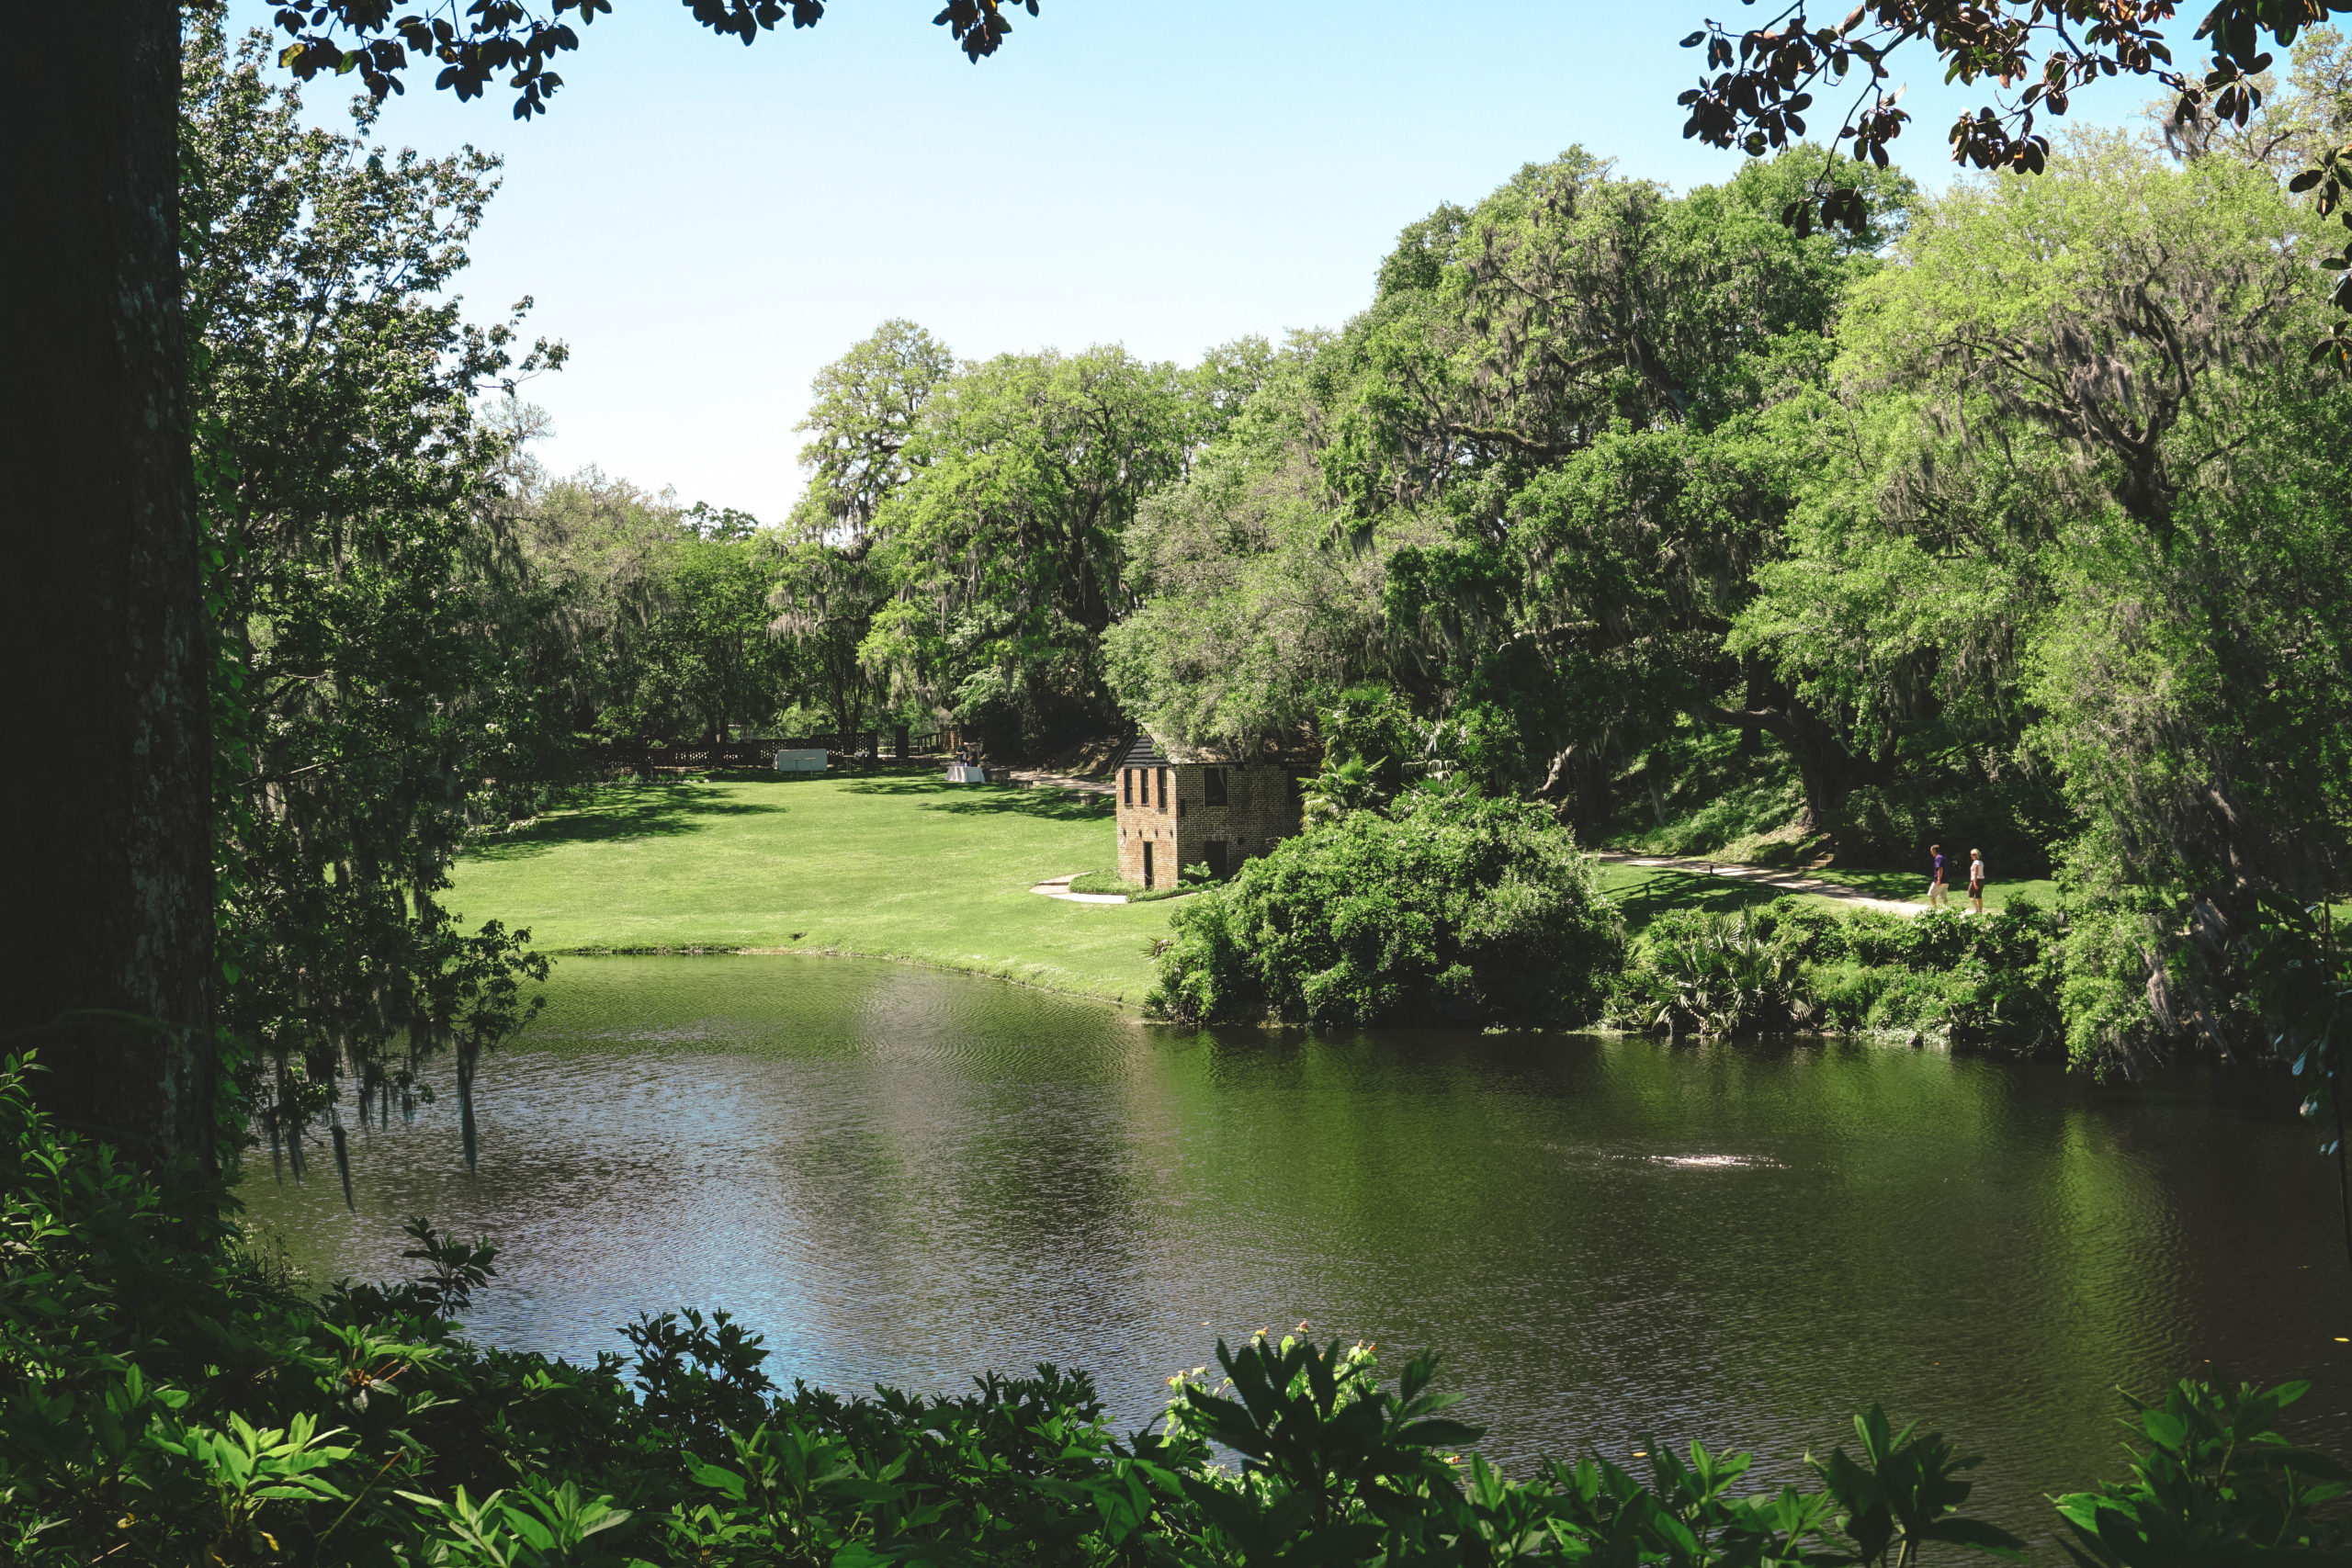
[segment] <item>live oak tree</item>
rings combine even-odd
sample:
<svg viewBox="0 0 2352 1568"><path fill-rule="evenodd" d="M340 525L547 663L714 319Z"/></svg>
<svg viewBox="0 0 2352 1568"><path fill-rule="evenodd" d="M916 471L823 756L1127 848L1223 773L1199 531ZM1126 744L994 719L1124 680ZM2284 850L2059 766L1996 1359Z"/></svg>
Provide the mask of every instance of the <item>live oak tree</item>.
<svg viewBox="0 0 2352 1568"><path fill-rule="evenodd" d="M1824 826L1877 760L1766 669L1747 670L1723 648L1757 563L1773 555L1791 497L1802 400L1819 385L1840 293L1899 222L1906 182L1875 171L1839 176L1871 186L1883 224L1859 237L1792 234L1777 213L1821 168L1817 149L1749 166L1729 184L1676 197L1577 150L1522 172L1473 209L1444 206L1408 229L1383 268L1374 303L1336 335L1298 344L1241 420L1128 532L1143 606L1110 637L1114 675L1129 707L1181 739L1243 745L1312 733L1316 715L1357 680L1391 682L1443 727L1442 756L1495 790L1531 790L1559 801L1589 830L1607 821L1612 773L1687 715L1766 737L1790 751Z"/></svg>
<svg viewBox="0 0 2352 1568"><path fill-rule="evenodd" d="M21 698L12 716L15 757L0 802L17 829L0 1026L14 1046L45 1046L49 1103L157 1156L210 1157L216 1100L209 624L192 468L177 141L182 6L164 0L79 0L17 6L0 90L9 220L0 254L8 323L0 344L13 390L0 451L17 484L0 626ZM297 75L352 70L379 98L429 67L436 85L473 97L496 80L514 89L518 116L538 113L561 82L550 66L607 0L552 0L543 13L510 0L439 0L398 17L385 0L329 0L277 14ZM692 0L699 22L746 42L786 20L808 27L823 14L820 0ZM952 0L936 18L975 61L996 51L1011 28L1001 0Z"/></svg>
<svg viewBox="0 0 2352 1568"><path fill-rule="evenodd" d="M888 602L893 587L886 568L887 539L880 514L910 481L922 457L914 445L925 410L956 368L950 348L915 322L894 318L819 372L811 384L812 406L796 429L810 437L798 454L808 489L778 536L772 560L772 631L798 649L812 677L810 682L842 749L852 748L870 709L886 694L880 672L870 667L863 650L876 616Z"/></svg>
<svg viewBox="0 0 2352 1568"><path fill-rule="evenodd" d="M876 615L860 656L916 696L949 711L996 747L1035 742L1073 728L1094 732L1116 720L1102 674L1101 634L1129 607L1121 536L1145 498L1183 474L1198 410L1194 380L1170 363L1142 361L1114 344L1069 353L1008 354L966 367L933 394L906 449L910 478L876 513L879 561L891 598Z"/></svg>
<svg viewBox="0 0 2352 1568"><path fill-rule="evenodd" d="M2332 14L2352 12L2352 0L2220 0L2199 21L2188 40L2210 53L2202 72L2177 56L2168 29L2178 13L2171 0L2128 6L2088 0L1864 0L1833 26L1813 21L1804 0L1791 0L1759 25L1735 30L1711 20L1681 40L1684 48L1704 49L1707 73L1678 99L1689 111L1683 135L1758 156L1805 137L1817 93L1849 94L1828 142L1849 145L1854 158L1888 167L1890 148L1909 120L1889 61L1926 48L1945 66L1945 80L1988 86L1994 100L1960 113L1947 133L1953 160L1981 169L2041 174L2052 153L2048 124L2066 115L2075 96L2105 79L2146 77L2174 94L2172 123L2193 141L2223 125L2244 130L2262 109L2274 59L2266 46L2289 47ZM2352 313L2352 141L2341 135L2307 143L2309 164L2292 176L2292 190L2312 193L2314 212L2342 220L2333 299L2338 311ZM1862 192L1825 180L1784 208L1783 218L1804 232L1817 221L1858 230L1868 221L1869 201ZM2309 344L2310 357L2352 367L2352 323L2339 316Z"/></svg>

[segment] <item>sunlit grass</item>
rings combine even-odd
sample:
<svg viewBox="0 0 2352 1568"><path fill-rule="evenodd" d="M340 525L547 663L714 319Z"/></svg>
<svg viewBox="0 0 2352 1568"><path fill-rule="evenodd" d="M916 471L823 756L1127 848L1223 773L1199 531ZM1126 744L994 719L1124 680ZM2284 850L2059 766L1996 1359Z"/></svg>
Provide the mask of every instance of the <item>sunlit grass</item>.
<svg viewBox="0 0 2352 1568"><path fill-rule="evenodd" d="M531 930L536 945L557 953L581 950L782 949L896 957L1137 1004L1151 986L1153 965L1145 946L1166 932L1173 903L1085 904L1039 897L1026 889L1046 878L1098 869L1114 858L1114 819L1099 800L1013 786L947 786L927 769L861 776L774 779L754 776L605 786L582 808L551 815L463 858L456 869L452 905L470 922L493 918ZM1636 931L1668 909L1692 908L1728 913L1770 902L1781 889L1670 868L1604 867L1603 886ZM1922 902L1924 875L1834 869L1814 874L1874 897ZM2022 895L2052 902L2049 882L1995 883L1986 900L1996 909Z"/></svg>
<svg viewBox="0 0 2352 1568"><path fill-rule="evenodd" d="M1012 786L948 786L928 769L859 777L741 778L604 786L582 809L553 814L462 859L450 901L469 922L493 918L531 930L535 944L548 951L770 948L893 956L1136 1004L1152 981L1146 943L1167 931L1170 906L1078 904L1032 895L1034 883L1104 865L1114 854L1113 815L1099 799Z"/></svg>

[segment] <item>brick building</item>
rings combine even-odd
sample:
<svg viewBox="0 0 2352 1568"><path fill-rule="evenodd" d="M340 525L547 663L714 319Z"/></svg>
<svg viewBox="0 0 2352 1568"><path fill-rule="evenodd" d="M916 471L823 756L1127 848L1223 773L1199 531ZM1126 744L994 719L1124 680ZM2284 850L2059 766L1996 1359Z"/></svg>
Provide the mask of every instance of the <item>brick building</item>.
<svg viewBox="0 0 2352 1568"><path fill-rule="evenodd" d="M1121 764L1117 776L1118 873L1124 881L1148 888L1173 886L1182 866L1205 864L1213 875L1223 876L1299 829L1301 803L1291 770L1272 761L1242 762L1195 753L1171 754L1145 731Z"/></svg>

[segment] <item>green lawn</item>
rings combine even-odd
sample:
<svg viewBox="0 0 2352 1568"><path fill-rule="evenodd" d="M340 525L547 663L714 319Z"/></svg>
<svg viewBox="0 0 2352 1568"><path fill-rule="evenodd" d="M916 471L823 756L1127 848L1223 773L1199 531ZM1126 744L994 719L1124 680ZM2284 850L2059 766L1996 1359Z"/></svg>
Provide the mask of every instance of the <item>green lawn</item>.
<svg viewBox="0 0 2352 1568"><path fill-rule="evenodd" d="M1106 799L1015 786L946 786L931 769L855 777L740 778L600 787L587 808L553 815L464 857L455 869L452 904L469 922L495 918L528 930L542 949L770 948L893 956L1137 1004L1152 981L1147 943L1167 931L1170 905L1084 905L1031 895L1026 888L1048 877L1102 869L1115 863L1115 829Z"/></svg>
<svg viewBox="0 0 2352 1568"><path fill-rule="evenodd" d="M586 808L554 814L468 855L455 868L452 905L469 922L493 918L527 929L544 950L741 948L845 953L905 959L1137 1004L1153 980L1147 943L1167 931L1171 904L1081 904L1037 897L1026 889L1049 877L1108 869L1115 860L1114 827L1106 799L1018 786L946 786L932 769L909 769L857 777L741 777L600 787ZM1668 869L1607 866L1602 884L1636 930L1669 908L1700 908L1727 912L1770 902L1780 889ZM1827 872L1819 874L1875 897L1917 900L1925 882L1905 873ZM1986 902L1996 908L2019 893L2050 900L2049 883L1995 884Z"/></svg>

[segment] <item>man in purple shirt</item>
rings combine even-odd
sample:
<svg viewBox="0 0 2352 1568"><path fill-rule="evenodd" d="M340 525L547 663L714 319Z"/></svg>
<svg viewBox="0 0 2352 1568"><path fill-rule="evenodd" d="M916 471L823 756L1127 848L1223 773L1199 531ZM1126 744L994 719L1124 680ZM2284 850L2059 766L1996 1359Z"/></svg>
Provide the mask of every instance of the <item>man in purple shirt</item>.
<svg viewBox="0 0 2352 1568"><path fill-rule="evenodd" d="M1930 844L1930 852L1932 859L1931 879L1928 901L1931 907L1941 907L1947 903L1946 874L1945 862L1939 844Z"/></svg>

